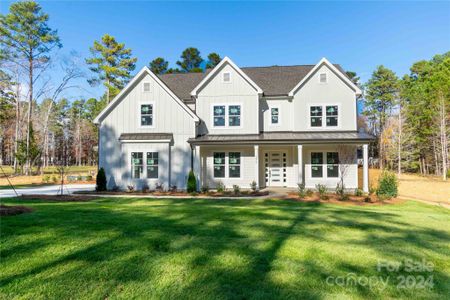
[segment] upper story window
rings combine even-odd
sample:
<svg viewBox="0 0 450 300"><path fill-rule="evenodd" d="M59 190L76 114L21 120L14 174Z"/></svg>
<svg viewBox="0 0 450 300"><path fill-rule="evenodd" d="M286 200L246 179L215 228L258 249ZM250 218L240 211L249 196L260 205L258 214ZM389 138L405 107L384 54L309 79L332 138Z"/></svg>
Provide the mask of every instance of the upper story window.
<svg viewBox="0 0 450 300"><path fill-rule="evenodd" d="M273 107L270 109L271 117L270 115L271 119L270 123L271 125L275 125L279 124L279 108L277 107Z"/></svg>
<svg viewBox="0 0 450 300"><path fill-rule="evenodd" d="M153 126L153 104L141 104L140 107L140 125L143 126Z"/></svg>
<svg viewBox="0 0 450 300"><path fill-rule="evenodd" d="M143 85L143 91L146 92L150 92L150 82L144 82Z"/></svg>
<svg viewBox="0 0 450 300"><path fill-rule="evenodd" d="M327 73L320 73L319 76L319 82L322 83L327 83Z"/></svg>
<svg viewBox="0 0 450 300"><path fill-rule="evenodd" d="M319 127L338 127L338 109L339 111L338 105L311 105L310 108L310 127L318 128ZM323 121L324 116L325 118L325 123ZM323 113L325 110L325 116Z"/></svg>
<svg viewBox="0 0 450 300"><path fill-rule="evenodd" d="M229 72L224 72L222 76L223 76L223 82L226 83L230 83L231 81L231 73Z"/></svg>
<svg viewBox="0 0 450 300"><path fill-rule="evenodd" d="M226 105L213 105L213 127L234 128L241 126L241 105L230 104Z"/></svg>

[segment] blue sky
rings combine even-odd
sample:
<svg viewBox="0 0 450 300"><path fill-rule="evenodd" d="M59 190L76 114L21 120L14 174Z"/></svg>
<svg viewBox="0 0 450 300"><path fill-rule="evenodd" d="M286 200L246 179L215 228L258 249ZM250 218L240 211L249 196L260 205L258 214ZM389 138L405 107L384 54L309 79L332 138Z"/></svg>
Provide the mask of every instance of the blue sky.
<svg viewBox="0 0 450 300"><path fill-rule="evenodd" d="M104 1L100 2L86 1L40 1L43 8L50 16L50 26L58 31L64 46L60 53L67 55L74 50L83 58L89 55L89 46L107 32L131 48L138 59L136 71L158 55L167 58L173 67L182 50L189 46L198 47L204 57L211 52L217 52L222 56L228 56L239 66L315 64L322 57L327 57L331 62L341 64L345 69L355 71L362 77L363 81L367 80L376 66L382 64L392 69L399 75L407 73L412 63L450 50L450 2L259 2L154 2L144 1L134 2ZM97 96L103 93L102 86L94 88L85 85L86 90L71 92L84 97ZM11 2L1 2L0 13L6 13Z"/></svg>

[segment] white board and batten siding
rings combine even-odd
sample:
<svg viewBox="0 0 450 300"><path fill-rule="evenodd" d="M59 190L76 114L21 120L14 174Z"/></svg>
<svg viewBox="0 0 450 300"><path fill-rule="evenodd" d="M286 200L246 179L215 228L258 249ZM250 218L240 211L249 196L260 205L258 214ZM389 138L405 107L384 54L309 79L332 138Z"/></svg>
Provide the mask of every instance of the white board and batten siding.
<svg viewBox="0 0 450 300"><path fill-rule="evenodd" d="M200 125L199 134L253 134L259 133L259 116L258 112L259 106L259 96L257 91L229 64L224 64L222 68L199 90L196 102L196 114L203 121ZM237 127L213 128L213 105L228 104L241 105L241 126ZM230 82L223 82L223 73L230 73Z"/></svg>
<svg viewBox="0 0 450 300"><path fill-rule="evenodd" d="M196 137L195 121L185 110L180 104L176 102L164 88L148 74L144 73L127 92L118 103L101 122L100 129L100 167L105 168L109 189L115 185L123 189L129 184L142 184L148 180L131 180L131 151L139 149L143 152L150 152L156 149L159 153L161 166L159 171L160 177L159 182L163 183L166 188L170 185L175 185L180 188L185 188L187 175L191 167L191 148L187 142L188 138ZM173 140L170 147L170 155L167 143L136 142L130 143L122 143L118 140L121 133L173 133ZM153 127L140 127L140 104L153 103ZM144 91L143 83L150 83L150 91ZM169 160L171 160L170 177L169 174ZM150 184L156 180L149 180Z"/></svg>

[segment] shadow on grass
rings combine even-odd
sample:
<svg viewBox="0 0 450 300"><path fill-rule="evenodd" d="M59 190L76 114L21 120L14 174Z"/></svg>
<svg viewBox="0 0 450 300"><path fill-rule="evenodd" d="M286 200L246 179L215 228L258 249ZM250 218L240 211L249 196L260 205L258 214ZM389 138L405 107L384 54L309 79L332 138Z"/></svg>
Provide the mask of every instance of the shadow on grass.
<svg viewBox="0 0 450 300"><path fill-rule="evenodd" d="M18 271L0 275L0 285L12 291L18 286L22 290L36 290L41 285L53 282L64 283L68 289L49 288L55 297L106 297L113 295L183 298L293 298L319 299L337 293L354 295L360 297L408 297L417 295L414 290L398 291L392 281L385 293L360 285L344 288L325 285L327 277L353 273L363 275L392 275L376 272L376 261L362 258L354 261L342 250L363 249L382 259L397 260L407 258L420 261L426 252L438 258L448 258L448 232L427 228L400 220L398 212L358 208L343 208L312 203L267 200L177 199L152 200L139 198L107 199L86 203L48 203L37 201L26 201L36 206L36 212L27 216L8 220L2 224L2 240L11 241L12 245L1 250L2 265L19 263L21 259L27 260L40 253L45 257ZM439 269L433 273L438 283L433 291L420 291L434 296L447 294L449 287L444 283L449 281L448 275ZM50 234L30 241L13 243L16 238L39 236L43 231ZM90 294L83 294L79 287L91 289ZM58 248L58 255L52 256L49 249ZM130 285L139 285L136 290L128 291ZM337 239L332 235L341 233L343 239ZM69 249L59 249L70 244ZM67 294L75 288L75 294ZM98 284L100 288L92 289Z"/></svg>

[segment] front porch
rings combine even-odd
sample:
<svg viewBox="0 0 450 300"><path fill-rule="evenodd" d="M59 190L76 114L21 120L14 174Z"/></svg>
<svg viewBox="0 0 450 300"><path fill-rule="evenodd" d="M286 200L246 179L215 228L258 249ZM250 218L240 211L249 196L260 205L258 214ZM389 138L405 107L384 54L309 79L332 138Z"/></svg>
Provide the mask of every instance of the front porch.
<svg viewBox="0 0 450 300"><path fill-rule="evenodd" d="M216 189L219 182L227 188L231 188L236 185L243 189L250 188L250 184L255 181L258 188L283 188L296 189L298 183L304 183L307 188L315 188L316 184L322 184L333 190L343 176L346 189L353 189L358 188L358 164L357 149L361 146L363 155L363 170L362 187L363 191L368 192L368 143L364 141L331 141L327 142L321 141L303 141L303 143L272 143L262 142L249 144L243 143L198 144L194 146L193 159L194 172L197 176L199 187L206 186Z"/></svg>

